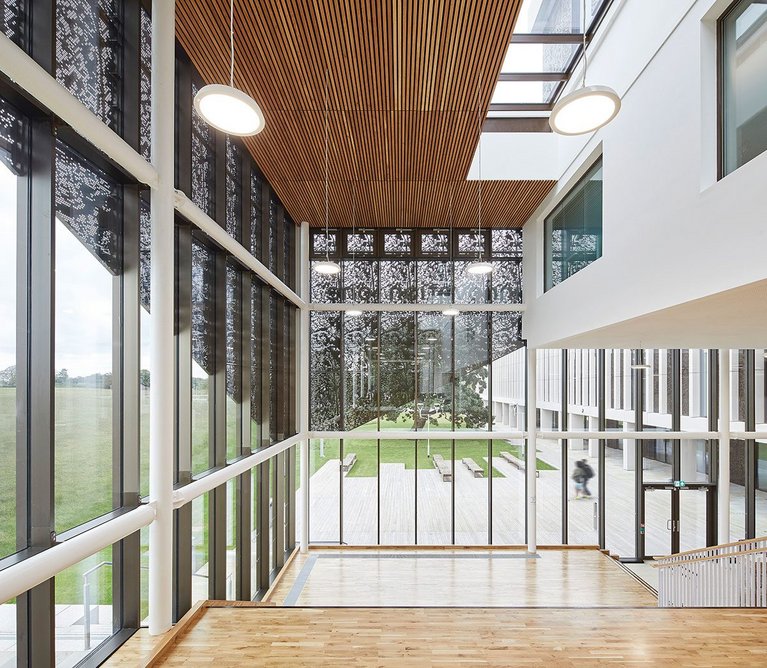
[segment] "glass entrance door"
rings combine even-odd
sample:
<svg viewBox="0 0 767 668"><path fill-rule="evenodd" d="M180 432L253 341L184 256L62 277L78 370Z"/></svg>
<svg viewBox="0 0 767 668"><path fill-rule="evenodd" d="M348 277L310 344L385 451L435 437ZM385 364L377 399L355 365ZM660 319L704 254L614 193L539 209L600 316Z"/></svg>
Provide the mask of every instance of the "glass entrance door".
<svg viewBox="0 0 767 668"><path fill-rule="evenodd" d="M674 531L674 519L672 515L672 497L675 492L673 487L645 486L643 493L643 503L644 553L645 557L656 556L664 556L672 553L672 535Z"/></svg>
<svg viewBox="0 0 767 668"><path fill-rule="evenodd" d="M679 500L679 552L702 548L715 542L713 534L712 518L710 511L713 507L709 503L711 496L716 491L713 486L698 487L694 486L680 488L678 492Z"/></svg>
<svg viewBox="0 0 767 668"><path fill-rule="evenodd" d="M642 514L643 519L644 557L662 556L704 547L714 542L714 532L711 497L715 492L715 486L709 485L674 486L673 484L649 484L644 486Z"/></svg>

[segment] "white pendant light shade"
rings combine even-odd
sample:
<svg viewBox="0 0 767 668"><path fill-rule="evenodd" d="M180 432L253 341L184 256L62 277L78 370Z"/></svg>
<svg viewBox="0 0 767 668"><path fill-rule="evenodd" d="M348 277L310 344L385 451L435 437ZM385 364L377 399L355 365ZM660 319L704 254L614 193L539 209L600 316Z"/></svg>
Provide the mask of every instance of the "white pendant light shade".
<svg viewBox="0 0 767 668"><path fill-rule="evenodd" d="M315 263L313 269L318 273L328 275L335 275L341 272L341 266L334 262L329 260L326 260Z"/></svg>
<svg viewBox="0 0 767 668"><path fill-rule="evenodd" d="M560 99L554 106L549 119L550 126L554 132L564 135L579 135L594 131L605 125L615 117L620 109L621 99L611 87L597 85L582 87Z"/></svg>
<svg viewBox="0 0 767 668"><path fill-rule="evenodd" d="M459 311L456 309L449 308L442 311L443 315L451 317L454 317L459 315Z"/></svg>
<svg viewBox="0 0 767 668"><path fill-rule="evenodd" d="M467 268L468 273L475 275L485 275L490 273L493 271L493 267L490 262L482 261L478 260L469 264Z"/></svg>
<svg viewBox="0 0 767 668"><path fill-rule="evenodd" d="M248 95L240 90L228 85L218 84L205 85L194 97L194 106L199 115L210 125L230 135L241 136L250 136L259 133L265 126L264 116L258 104Z"/></svg>

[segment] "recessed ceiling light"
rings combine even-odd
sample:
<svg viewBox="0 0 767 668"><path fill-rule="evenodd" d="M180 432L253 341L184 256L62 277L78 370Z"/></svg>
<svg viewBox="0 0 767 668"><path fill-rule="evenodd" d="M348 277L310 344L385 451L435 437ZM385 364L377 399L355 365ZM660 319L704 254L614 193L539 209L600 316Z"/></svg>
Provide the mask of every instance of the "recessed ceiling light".
<svg viewBox="0 0 767 668"><path fill-rule="evenodd" d="M636 370L647 370L651 369L651 365L644 363L640 364L634 364L630 365L630 368Z"/></svg>
<svg viewBox="0 0 767 668"><path fill-rule="evenodd" d="M351 310L346 311L346 315L354 317L363 315L361 310L360 310L353 309Z"/></svg>
<svg viewBox="0 0 767 668"><path fill-rule="evenodd" d="M447 308L442 311L443 315L452 317L457 316L459 315L459 311L456 309L451 308Z"/></svg>

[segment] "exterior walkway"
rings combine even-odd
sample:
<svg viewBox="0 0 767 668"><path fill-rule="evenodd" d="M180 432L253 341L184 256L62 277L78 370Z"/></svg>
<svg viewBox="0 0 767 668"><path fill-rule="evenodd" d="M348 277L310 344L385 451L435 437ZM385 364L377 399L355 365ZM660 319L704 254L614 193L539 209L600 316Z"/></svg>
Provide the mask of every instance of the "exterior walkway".
<svg viewBox="0 0 767 668"><path fill-rule="evenodd" d="M343 485L343 543L349 545L410 545L416 542L420 545L451 545L451 482L443 482L436 469L407 469L404 464L381 463L380 468L380 493L377 478L345 475L340 481L338 460L329 460L311 478L310 543L338 543L341 481ZM634 471L623 469L623 451L606 447L606 547L615 554L625 557L635 557L635 500ZM493 467L499 472L492 479L493 526L492 539L494 545L521 545L525 543L525 474L499 457L493 457ZM488 543L488 505L490 484L488 478L474 478L458 458L455 464L455 545L483 545ZM538 471L538 543L542 545L562 544L562 479L560 441L540 439L538 443L538 458L555 468ZM592 497L575 499L570 474L576 460L586 457L593 468L597 469L597 459L584 450L571 448L568 452L568 544L594 545L598 543L597 480L590 481ZM670 532L667 528L670 517L669 493L655 492L647 494L646 554L663 555L670 553ZM681 493L681 551L705 547L705 492L688 490ZM731 489L731 540L739 540L745 537L744 487L732 484ZM671 465L645 459L644 480L656 482L671 480ZM757 492L758 535L767 528L767 493ZM380 538L377 530L380 497ZM301 493L299 489L296 502L301 505Z"/></svg>

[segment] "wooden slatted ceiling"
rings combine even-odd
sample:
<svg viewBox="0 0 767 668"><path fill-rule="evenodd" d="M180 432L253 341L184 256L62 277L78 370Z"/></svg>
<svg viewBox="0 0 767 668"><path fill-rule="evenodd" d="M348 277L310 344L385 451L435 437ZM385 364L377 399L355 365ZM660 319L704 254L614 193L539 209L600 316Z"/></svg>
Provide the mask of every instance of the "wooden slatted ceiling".
<svg viewBox="0 0 767 668"><path fill-rule="evenodd" d="M324 225L324 105L326 70L328 74L330 139L330 226L351 226L354 207L357 226L445 227L472 227L477 223L477 182L465 180L478 140L478 116L484 117L522 0L235 0L235 84L250 93L264 110L267 126L262 133L246 141L249 149L294 220ZM228 82L229 3L225 0L177 0L177 29L180 42L206 82ZM520 227L553 186L553 181L484 181L483 186L483 226Z"/></svg>

